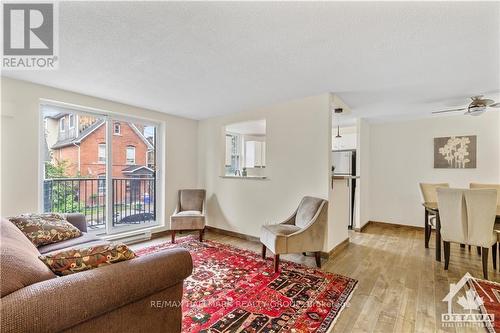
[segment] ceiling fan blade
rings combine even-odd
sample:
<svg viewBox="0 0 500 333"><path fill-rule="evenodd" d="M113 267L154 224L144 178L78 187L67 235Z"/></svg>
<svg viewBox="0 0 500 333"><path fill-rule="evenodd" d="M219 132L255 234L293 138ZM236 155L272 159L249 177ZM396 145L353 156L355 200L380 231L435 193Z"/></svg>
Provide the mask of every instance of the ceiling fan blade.
<svg viewBox="0 0 500 333"><path fill-rule="evenodd" d="M437 111L432 112L432 114L438 114L452 112L464 111L468 109L466 108L461 108L457 109L453 109Z"/></svg>
<svg viewBox="0 0 500 333"><path fill-rule="evenodd" d="M498 103L490 104L489 107L495 108L499 108L500 106L500 102L496 102Z"/></svg>
<svg viewBox="0 0 500 333"><path fill-rule="evenodd" d="M488 99L480 99L482 100L478 100L482 103L487 106L489 106L493 104L494 104L494 100Z"/></svg>

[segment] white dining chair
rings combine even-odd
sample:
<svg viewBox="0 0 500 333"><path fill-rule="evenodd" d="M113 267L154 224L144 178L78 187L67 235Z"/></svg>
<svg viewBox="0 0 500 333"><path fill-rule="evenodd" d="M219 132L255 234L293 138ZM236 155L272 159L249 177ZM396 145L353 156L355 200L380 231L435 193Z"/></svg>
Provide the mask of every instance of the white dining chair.
<svg viewBox="0 0 500 333"><path fill-rule="evenodd" d="M497 210L500 205L500 184L496 184L476 183L470 183L469 185L470 189L496 189L497 191ZM497 235L497 246L498 248L498 243L500 243L500 216L499 218L497 214L496 222L495 220L496 226L495 224L496 228L495 231ZM499 247L499 251L500 253L500 249Z"/></svg>
<svg viewBox="0 0 500 333"><path fill-rule="evenodd" d="M470 183L469 186L470 189L495 189L497 192L497 206L500 206L500 184L494 184L476 183Z"/></svg>
<svg viewBox="0 0 500 333"><path fill-rule="evenodd" d="M464 190L460 189L438 188L437 191L437 196L441 228L441 237L443 242L445 261L445 270L447 270L449 265L450 246L450 242L461 244L467 244L467 216L464 195Z"/></svg>
<svg viewBox="0 0 500 333"><path fill-rule="evenodd" d="M449 188L449 183L419 183L421 193L424 207L427 205L437 205L437 194L436 189L442 187ZM432 228L436 228L435 224L436 216L425 208L424 227L424 244L425 248L429 248L429 242L432 230Z"/></svg>
<svg viewBox="0 0 500 333"><path fill-rule="evenodd" d="M492 249L492 254L493 266L496 271L497 243L497 236L494 227L496 217L497 193L497 189L473 189L464 191L467 213L468 239L469 244L482 247L482 252L483 274L485 279L488 279L488 272L487 267L488 257L488 253L490 246Z"/></svg>
<svg viewBox="0 0 500 333"><path fill-rule="evenodd" d="M496 236L493 229L496 213L496 191L491 189L481 190L453 189L439 188L437 190L438 202L441 226L441 235L443 243L445 262L445 270L449 268L450 254L450 243L466 244L481 247L483 274L484 278L488 280L488 258L489 248L492 247L493 266L496 270Z"/></svg>

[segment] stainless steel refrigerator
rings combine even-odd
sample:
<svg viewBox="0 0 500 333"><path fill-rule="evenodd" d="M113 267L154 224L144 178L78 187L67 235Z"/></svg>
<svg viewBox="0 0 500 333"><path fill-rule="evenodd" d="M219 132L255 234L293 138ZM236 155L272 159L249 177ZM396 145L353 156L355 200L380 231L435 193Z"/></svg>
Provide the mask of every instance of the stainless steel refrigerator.
<svg viewBox="0 0 500 333"><path fill-rule="evenodd" d="M332 151L332 171L334 176L338 176L353 177L348 179L350 190L349 214L349 218L348 227L352 230L354 219L354 205L356 186L356 166L356 150L350 150L336 150Z"/></svg>

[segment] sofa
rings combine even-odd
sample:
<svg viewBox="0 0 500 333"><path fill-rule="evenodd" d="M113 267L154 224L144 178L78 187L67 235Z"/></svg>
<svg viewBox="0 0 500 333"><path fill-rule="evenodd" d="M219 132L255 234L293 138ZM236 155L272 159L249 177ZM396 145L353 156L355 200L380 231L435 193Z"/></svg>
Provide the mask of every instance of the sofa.
<svg viewBox="0 0 500 333"><path fill-rule="evenodd" d="M1 219L0 266L0 305L0 332L150 332L180 332L182 321L181 303L183 290L183 280L192 273L192 260L189 252L183 249L166 250L94 269L60 277L55 275L38 257L42 254L69 248L100 244L102 241L87 232L85 217L80 214L67 214L67 220L83 232L82 237L36 248L30 241L16 226L6 219Z"/></svg>

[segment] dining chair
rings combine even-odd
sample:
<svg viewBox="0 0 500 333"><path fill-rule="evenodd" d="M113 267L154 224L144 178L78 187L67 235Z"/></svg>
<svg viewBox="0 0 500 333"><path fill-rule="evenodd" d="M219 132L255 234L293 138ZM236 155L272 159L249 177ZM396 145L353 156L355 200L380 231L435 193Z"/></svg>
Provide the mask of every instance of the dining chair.
<svg viewBox="0 0 500 333"><path fill-rule="evenodd" d="M433 206L433 205L437 206L437 197L436 188L449 188L449 183L419 183L420 188L424 207L427 205ZM434 213L431 212L425 208L424 232L425 232L424 238L424 242L425 248L429 248L429 242L433 226L435 229L435 221L436 217Z"/></svg>
<svg viewBox="0 0 500 333"><path fill-rule="evenodd" d="M467 213L468 237L468 243L472 245L481 246L482 250L483 274L485 279L488 279L488 274L487 265L489 248L492 247L492 254L493 266L496 271L497 263L497 236L494 227L496 217L497 197L497 189L472 189L464 191Z"/></svg>
<svg viewBox="0 0 500 333"><path fill-rule="evenodd" d="M463 191L462 189L438 188L436 191L437 195L439 210L441 229L441 238L443 242L445 261L445 270L447 270L449 265L450 249L450 242L462 244L467 244L467 215L465 201Z"/></svg>
<svg viewBox="0 0 500 333"><path fill-rule="evenodd" d="M476 183L470 183L469 186L470 189L496 189L497 191L497 207L500 207L500 184L496 184ZM497 243L499 243L500 241L500 217L497 216L495 223L496 223L497 228L495 231L497 234ZM499 250L500 252L500 247Z"/></svg>
<svg viewBox="0 0 500 333"><path fill-rule="evenodd" d="M474 183L470 183L469 186L470 189L495 189L497 192L497 198L496 202L497 206L500 206L500 184L492 184Z"/></svg>
<svg viewBox="0 0 500 333"><path fill-rule="evenodd" d="M443 243L445 262L444 269L448 270L450 258L450 243L466 244L481 247L483 274L484 278L488 280L488 258L489 248L492 248L493 267L496 269L496 236L493 230L493 226L496 214L496 191L490 189L484 190L450 189L452 188L438 188L437 193L441 227L441 236Z"/></svg>

